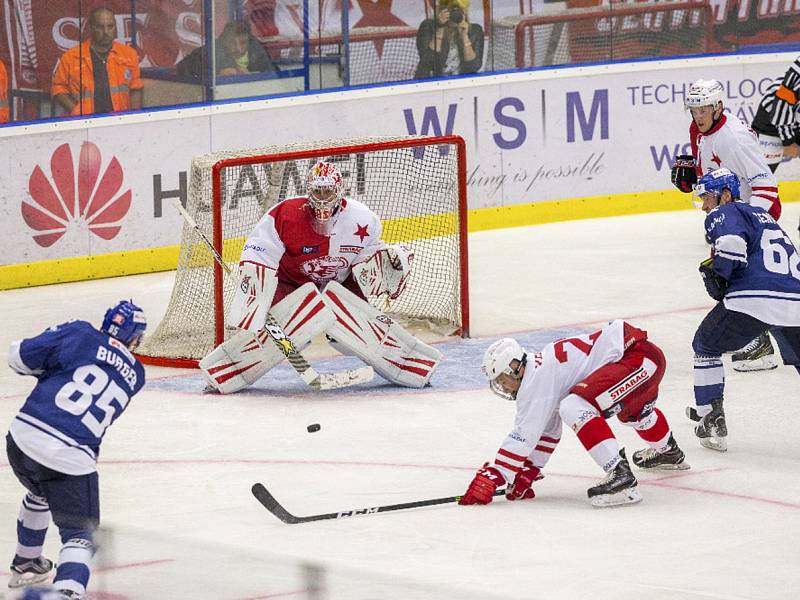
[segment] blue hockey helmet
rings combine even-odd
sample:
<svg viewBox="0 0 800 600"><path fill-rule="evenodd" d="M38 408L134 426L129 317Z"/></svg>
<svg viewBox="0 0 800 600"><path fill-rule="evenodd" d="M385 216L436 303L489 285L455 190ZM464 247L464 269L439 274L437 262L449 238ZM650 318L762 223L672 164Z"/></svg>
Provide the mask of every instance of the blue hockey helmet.
<svg viewBox="0 0 800 600"><path fill-rule="evenodd" d="M703 175L698 182L694 191L695 195L699 197L707 193L712 193L719 199L724 189L728 188L734 200L740 198L740 182L738 176L726 168L720 168Z"/></svg>
<svg viewBox="0 0 800 600"><path fill-rule="evenodd" d="M130 301L123 300L107 311L102 324L101 330L120 341L133 350L141 340L148 325L143 310Z"/></svg>

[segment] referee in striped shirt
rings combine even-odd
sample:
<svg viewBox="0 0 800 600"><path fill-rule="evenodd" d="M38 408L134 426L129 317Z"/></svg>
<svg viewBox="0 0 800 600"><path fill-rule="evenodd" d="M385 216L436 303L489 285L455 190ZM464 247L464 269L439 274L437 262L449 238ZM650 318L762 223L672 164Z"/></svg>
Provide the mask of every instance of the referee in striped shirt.
<svg viewBox="0 0 800 600"><path fill-rule="evenodd" d="M782 160L800 156L800 102L800 56L790 66L784 75L773 81L761 101L751 126L758 135L760 145L773 174Z"/></svg>

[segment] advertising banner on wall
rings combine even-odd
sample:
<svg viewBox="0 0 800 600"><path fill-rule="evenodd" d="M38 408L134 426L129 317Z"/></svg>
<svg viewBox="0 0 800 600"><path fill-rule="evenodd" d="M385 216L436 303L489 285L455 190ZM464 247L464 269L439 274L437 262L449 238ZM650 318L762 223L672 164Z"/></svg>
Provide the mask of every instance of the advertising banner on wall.
<svg viewBox="0 0 800 600"><path fill-rule="evenodd" d="M99 119L80 127L39 126L42 133L0 135L0 220L4 242L3 264L15 264L179 244L182 222L169 200L187 195L191 157L202 153L321 140L342 140L353 137L456 134L466 138L470 209L595 196L613 196L670 189L669 170L674 155L688 152L690 118L682 104L691 80L714 77L724 83L729 111L749 123L771 79L781 75L794 56L783 54L738 64L724 61L671 61L622 68L592 67L420 84L246 103L233 107L164 111L152 120L136 115ZM800 160L781 166L781 179L800 179Z"/></svg>

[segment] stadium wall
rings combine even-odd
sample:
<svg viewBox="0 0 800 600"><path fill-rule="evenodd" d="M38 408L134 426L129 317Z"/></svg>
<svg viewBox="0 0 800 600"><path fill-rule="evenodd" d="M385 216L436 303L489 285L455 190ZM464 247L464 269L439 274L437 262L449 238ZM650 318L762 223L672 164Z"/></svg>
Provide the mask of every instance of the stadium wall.
<svg viewBox="0 0 800 600"><path fill-rule="evenodd" d="M796 53L770 53L583 66L409 83L397 85L25 125L0 129L0 232L4 241L3 263L0 267L0 289L5 289L174 269L183 225L169 198L187 194L190 159L200 153L305 141L379 135L384 136L457 134L465 138L468 150L469 230L474 231L557 221L691 208L690 198L671 187L668 170L675 154L688 152L688 116L683 109L683 97L691 80L714 77L725 83L729 110L749 123L770 80L784 72ZM791 161L780 168L782 199L791 201L800 191L800 161Z"/></svg>

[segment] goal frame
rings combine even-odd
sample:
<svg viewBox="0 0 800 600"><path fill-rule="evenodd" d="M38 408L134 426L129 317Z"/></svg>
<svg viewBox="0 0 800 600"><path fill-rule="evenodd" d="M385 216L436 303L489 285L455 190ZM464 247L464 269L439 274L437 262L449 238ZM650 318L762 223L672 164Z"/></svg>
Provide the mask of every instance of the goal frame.
<svg viewBox="0 0 800 600"><path fill-rule="evenodd" d="M223 234L223 197L222 174L226 168L257 164L262 164L382 150L434 146L447 144L455 148L457 169L459 258L459 296L461 319L460 327L453 333L464 338L469 337L470 327L468 256L468 219L466 153L466 144L462 137L456 135L419 137L346 145L319 147L295 151L220 159L211 166L212 193L211 197L212 241L214 248L222 255L224 243ZM214 260L213 268L214 328L214 346L221 344L225 338L224 273L222 266ZM170 358L145 355L136 355L143 363L158 366L197 368L199 361L191 358Z"/></svg>
<svg viewBox="0 0 800 600"><path fill-rule="evenodd" d="M607 18L621 18L644 14L654 14L658 12L672 13L681 10L690 11L701 10L706 12L704 27L706 31L707 47L714 39L714 31L713 8L708 0L699 1L686 0L678 2L661 2L657 1L634 4L614 4L613 8L600 5L596 6L568 9L562 12L548 15L524 16L519 19L514 28L514 42L515 62L516 68L529 68L525 61L526 53L526 30L535 26L543 26L564 23L575 23L592 19Z"/></svg>

